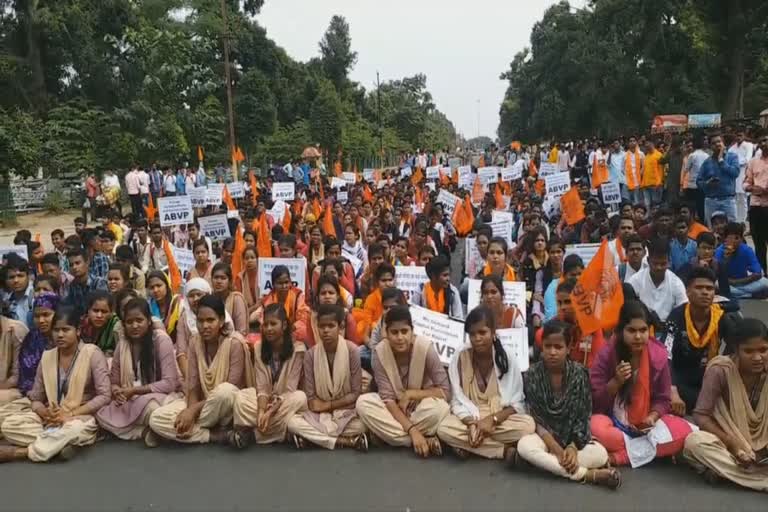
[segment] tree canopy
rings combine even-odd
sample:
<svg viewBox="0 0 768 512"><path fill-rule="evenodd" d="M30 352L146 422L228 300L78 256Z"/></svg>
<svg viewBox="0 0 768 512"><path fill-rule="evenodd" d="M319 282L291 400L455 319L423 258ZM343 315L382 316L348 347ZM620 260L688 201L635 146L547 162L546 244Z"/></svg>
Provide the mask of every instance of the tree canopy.
<svg viewBox="0 0 768 512"><path fill-rule="evenodd" d="M257 17L264 0L227 0L228 14L226 25L218 2L207 0L154 0L148 3L129 0L0 0L0 37L4 49L0 57L0 172L34 173L40 165L49 170L125 168L132 164L196 162L196 146L204 147L207 163L229 160L223 42L229 41L237 141L251 165L262 166L298 158L304 146L318 143L331 160L341 154L345 166L375 165L380 157L419 147L448 147L456 141L454 125L434 106L422 75L381 83L381 125L379 129L379 96L348 78L357 60L346 19L335 15L319 45L318 56L306 63L296 61L267 36Z"/></svg>
<svg viewBox="0 0 768 512"><path fill-rule="evenodd" d="M509 83L501 106L498 134L502 144L517 139L527 140L598 135L606 136L648 129L653 115L721 112L725 119L756 114L768 104L768 6L764 0L744 0L729 2L718 0L592 0L582 9L575 9L566 1L553 5L533 27L529 47L515 55L508 70L500 76Z"/></svg>

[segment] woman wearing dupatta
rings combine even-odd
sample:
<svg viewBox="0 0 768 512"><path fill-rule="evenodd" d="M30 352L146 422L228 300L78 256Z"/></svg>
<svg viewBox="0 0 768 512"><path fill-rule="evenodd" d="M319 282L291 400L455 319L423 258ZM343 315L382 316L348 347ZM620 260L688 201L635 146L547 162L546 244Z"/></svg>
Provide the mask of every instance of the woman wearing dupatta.
<svg viewBox="0 0 768 512"><path fill-rule="evenodd" d="M734 328L727 342L736 352L730 356L717 356L709 362L693 416L701 430L690 434L685 442L684 454L687 461L711 483L722 478L751 489L766 492L768 488L768 395L768 331L763 323L756 319L743 319Z"/></svg>
<svg viewBox="0 0 768 512"><path fill-rule="evenodd" d="M451 414L442 421L438 430L439 439L450 446L460 457L465 458L471 453L487 458L515 461L515 445L523 436L533 433L535 425L532 418L526 414L522 375L515 361L514 353L503 346L496 334L494 315L490 309L482 306L471 311L465 322L465 333L469 336L470 346L464 345L453 355L449 367L449 375L452 389Z"/></svg>
<svg viewBox="0 0 768 512"><path fill-rule="evenodd" d="M29 332L29 330L23 322L11 319L4 316L0 316L0 406L14 401L22 396L18 388L19 378L19 368L18 364L20 351L23 341Z"/></svg>
<svg viewBox="0 0 768 512"><path fill-rule="evenodd" d="M319 279L313 300L313 307L310 318L310 329L308 329L306 343L307 347L311 348L318 342L317 331L317 309L320 305L327 304L338 305L346 309L344 301L342 297L342 290L337 279L329 275L324 275ZM360 346L361 343L358 336L356 320L352 315L347 315L345 320L344 334L345 338Z"/></svg>
<svg viewBox="0 0 768 512"><path fill-rule="evenodd" d="M155 410L150 417L150 429L162 438L182 443L226 443L230 435L235 397L240 389L253 386L255 382L249 349L244 338L232 328L231 323L227 322L227 315L222 300L214 295L206 295L199 300L197 307L197 322L199 334L190 341L188 353L187 399L177 399Z"/></svg>
<svg viewBox="0 0 768 512"><path fill-rule="evenodd" d="M410 312L407 306L396 306L386 313L385 322L387 338L376 346L373 362L374 375L379 392L361 395L357 401L356 408L361 421L373 434L391 446L411 446L416 454L422 457L443 454L439 440L436 436L439 425L449 413L451 392L447 374L432 343L423 338L415 336Z"/></svg>
<svg viewBox="0 0 768 512"><path fill-rule="evenodd" d="M184 289L184 298L182 302L180 315L178 323L176 342L175 346L177 362L181 373L182 382L186 382L186 377L188 373L188 354L189 344L194 336L199 336L199 332L197 326L197 309L199 301L202 297L212 292L210 284L202 278L193 278L186 282Z"/></svg>
<svg viewBox="0 0 768 512"><path fill-rule="evenodd" d="M535 326L539 326L544 316L544 293L553 278L547 247L548 242L546 229L542 226L538 226L525 235L527 244L526 250L527 255L522 264L523 279L530 294L528 298L528 314Z"/></svg>
<svg viewBox="0 0 768 512"><path fill-rule="evenodd" d="M622 307L616 332L616 340L605 345L598 354L590 372L593 406L593 415L590 422L593 436L608 450L611 463L615 465L631 464L633 468L646 464L656 457L674 456L681 451L686 437L692 431L692 427L686 420L670 414L671 379L666 348L648 335L650 327L647 310L639 301L627 301ZM660 436L665 442L658 442Z"/></svg>
<svg viewBox="0 0 768 512"><path fill-rule="evenodd" d="M74 447L93 444L96 440L98 428L94 415L110 401L110 389L107 363L103 354L96 345L82 343L78 336L79 320L77 310L70 308L59 308L54 317L53 330L56 347L44 352L37 370L34 385L28 396L31 401L31 410L9 416L2 424L2 432L7 441L15 446L0 447L0 462L23 459L39 462L47 461L57 455L68 458L73 454Z"/></svg>
<svg viewBox="0 0 768 512"><path fill-rule="evenodd" d="M83 316L80 327L80 338L85 343L97 345L108 359L111 359L116 345L115 326L120 320L114 313L114 309L111 296L108 292L100 290L96 290L89 293L87 297L87 307L85 316Z"/></svg>
<svg viewBox="0 0 768 512"><path fill-rule="evenodd" d="M263 321L260 327L262 340L254 346L255 358L255 386L240 390L236 396L233 411L235 429L229 443L238 448L244 448L254 436L257 444L268 444L285 440L289 420L297 413L306 408L307 400L305 393L299 389L306 350L304 343L294 342L284 308L277 304L271 304L265 308Z"/></svg>
<svg viewBox="0 0 768 512"><path fill-rule="evenodd" d="M110 375L112 394L112 402L97 412L96 418L100 426L120 439L129 441L143 438L148 446L153 446L148 425L151 414L167 400L169 396L180 388L179 374L174 353L173 343L160 322L152 318L148 303L142 298L130 299L123 309L121 326Z"/></svg>
<svg viewBox="0 0 768 512"><path fill-rule="evenodd" d="M521 328L525 328L525 319L523 313L513 304L508 305L504 303L504 288L503 283L500 277L495 275L490 275L482 278L480 289L480 304L487 307L494 313L495 323L498 329Z"/></svg>
<svg viewBox="0 0 768 512"><path fill-rule="evenodd" d="M210 285L212 282L212 271L213 265L210 260L209 247L208 249L207 241L204 239L198 239L193 242L192 251L194 256L195 264L190 270L187 279L200 278L205 279Z"/></svg>
<svg viewBox="0 0 768 512"><path fill-rule="evenodd" d="M233 289L232 269L230 265L219 262L213 267L212 276L212 283L213 293L219 297L224 303L226 312L230 315L236 331L243 336L247 336L249 328L249 324L248 309L246 301L242 293Z"/></svg>
<svg viewBox="0 0 768 512"><path fill-rule="evenodd" d="M305 301L304 293L293 285L288 267L280 264L271 270L272 291L263 298L261 307L256 314L261 322L265 306L276 303L284 306L289 323L292 327L294 340L304 342L307 338L307 331L310 319L310 310Z"/></svg>
<svg viewBox="0 0 768 512"><path fill-rule="evenodd" d="M178 321L181 310L181 298L177 295L173 294L170 281L167 275L163 271L156 270L149 273L147 279L147 288L148 292L150 309L153 317L160 319L163 323L168 334L172 340L176 339Z"/></svg>
<svg viewBox="0 0 768 512"><path fill-rule="evenodd" d="M244 270L236 277L235 284L235 289L242 294L246 304L249 324L254 322L258 319L255 314L261 304L259 283L258 280L258 253L256 248L248 246L243 251Z"/></svg>
<svg viewBox="0 0 768 512"><path fill-rule="evenodd" d="M572 339L570 335L571 325L554 319L544 325L542 359L531 366L525 375L524 382L526 401L536 424L536 432L525 436L517 443L519 456L534 466L558 476L579 482L587 482L617 488L621 485L621 476L616 469L598 469L605 467L608 461L608 453L604 447L591 438L590 419L592 408L590 384L588 371L581 365L569 359L569 345Z"/></svg>
<svg viewBox="0 0 768 512"><path fill-rule="evenodd" d="M504 238L495 237L489 242L487 260L485 265L475 278L481 279L485 276L493 274L501 277L503 281L517 281L515 270L507 263L508 244Z"/></svg>
<svg viewBox="0 0 768 512"><path fill-rule="evenodd" d="M358 347L340 334L344 321L344 309L338 305L324 304L319 306L317 314L317 343L309 351L304 360L304 385L308 410L295 415L288 421L288 428L295 446L301 450L307 441L331 450L337 447L354 448L365 453L368 449L368 439L365 433L365 427L358 417L354 406L362 391L362 372Z"/></svg>

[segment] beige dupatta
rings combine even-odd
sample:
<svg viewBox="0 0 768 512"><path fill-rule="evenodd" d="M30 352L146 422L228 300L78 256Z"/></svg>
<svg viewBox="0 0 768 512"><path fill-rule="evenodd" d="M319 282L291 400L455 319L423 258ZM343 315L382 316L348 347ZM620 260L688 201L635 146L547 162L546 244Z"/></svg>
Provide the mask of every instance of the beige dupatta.
<svg viewBox="0 0 768 512"><path fill-rule="evenodd" d="M5 317L0 317L0 381L5 381L11 376L11 372L15 362L14 345L19 346L26 335L25 331L27 331L26 326L21 322Z"/></svg>
<svg viewBox="0 0 768 512"><path fill-rule="evenodd" d="M40 364L46 396L50 405L59 406L68 411L73 411L82 405L85 388L90 372L90 365L92 356L98 349L97 345L80 343L79 352L75 361L69 377L67 392L61 404L58 403L58 349L56 348L45 351L42 356Z"/></svg>
<svg viewBox="0 0 768 512"><path fill-rule="evenodd" d="M320 399L327 402L340 399L351 392L349 357L349 350L346 340L340 336L338 341L333 363L333 376L331 372L323 342L318 339L314 348L315 352L313 364L315 391ZM329 413L319 413L319 423L328 435L337 436L341 434L347 422L343 420L354 414L354 409L337 409Z"/></svg>
<svg viewBox="0 0 768 512"><path fill-rule="evenodd" d="M716 403L713 417L725 432L740 440L755 451L760 450L768 446L768 377L764 381L756 409L752 408L748 395L736 363L730 356L717 356L710 361L708 367L717 366L725 368L728 386L728 404L722 396Z"/></svg>
<svg viewBox="0 0 768 512"><path fill-rule="evenodd" d="M207 364L205 350L200 336L194 336L193 343L196 355L199 379L204 398L208 397L216 387L228 379L230 368L230 354L233 343L241 343L245 356L244 364L246 381L246 387L254 387L255 383L254 366L251 361L252 355L245 339L237 332L233 332L224 336L210 365Z"/></svg>
<svg viewBox="0 0 768 512"><path fill-rule="evenodd" d="M411 358L409 364L408 385L408 389L422 389L427 353L431 344L428 340L416 335L413 342ZM388 340L384 339L376 346L376 353L399 400L405 391L403 387L399 371L398 366Z"/></svg>
<svg viewBox="0 0 768 512"><path fill-rule="evenodd" d="M468 349L460 353L459 358L461 369L461 386L464 393L469 399L478 406L487 405L490 409L490 413L494 414L502 410L501 403L501 395L499 390L497 374L495 365L492 366L492 371L487 384L485 392L481 392L478 383L478 379L475 372L472 357L472 350Z"/></svg>
<svg viewBox="0 0 768 512"><path fill-rule="evenodd" d="M247 276L247 270L243 270L239 275L239 277L242 289L242 294L246 302L247 307L249 308L256 304L259 298L258 293L259 289L258 278L258 273L257 276L256 285L255 289L257 297L254 297L250 287L250 283Z"/></svg>
<svg viewBox="0 0 768 512"><path fill-rule="evenodd" d="M114 358L118 360L120 364L120 387L134 387L134 383L137 377L133 365L133 358L131 350L131 343L127 338L122 324L119 320L115 325L114 329L118 341L115 349ZM157 318L153 317L150 327L152 329L153 343L155 342L155 334L158 329L165 331L164 323Z"/></svg>
<svg viewBox="0 0 768 512"><path fill-rule="evenodd" d="M255 362L254 366L256 382L262 381L268 383L269 389L265 391L258 392L258 396L270 396L274 394L281 395L288 392L288 379L296 365L303 366L303 359L306 352L306 347L304 343L296 342L293 346L293 353L290 359L284 363L276 382L269 367L265 365L260 356L261 348L260 344L254 345L254 358Z"/></svg>

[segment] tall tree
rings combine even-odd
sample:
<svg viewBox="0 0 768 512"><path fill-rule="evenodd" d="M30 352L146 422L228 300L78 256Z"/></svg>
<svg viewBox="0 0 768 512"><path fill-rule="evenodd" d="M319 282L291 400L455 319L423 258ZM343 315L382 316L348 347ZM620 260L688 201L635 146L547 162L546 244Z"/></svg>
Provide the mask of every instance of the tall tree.
<svg viewBox="0 0 768 512"><path fill-rule="evenodd" d="M343 16L334 15L331 20L328 28L319 44L323 67L328 78L332 81L338 92L342 91L347 81L348 74L357 62L357 53L351 50L351 39L349 31L349 25Z"/></svg>

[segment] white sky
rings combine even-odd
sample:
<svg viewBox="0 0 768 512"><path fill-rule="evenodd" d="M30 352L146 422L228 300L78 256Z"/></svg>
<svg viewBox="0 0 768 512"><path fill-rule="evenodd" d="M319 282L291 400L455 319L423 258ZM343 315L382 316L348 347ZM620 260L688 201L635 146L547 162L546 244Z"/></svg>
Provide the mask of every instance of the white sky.
<svg viewBox="0 0 768 512"><path fill-rule="evenodd" d="M349 23L353 50L358 52L358 61L350 76L369 90L375 88L377 69L382 81L423 73L427 75L427 86L438 108L443 111L465 137L472 138L480 133L495 139L498 122L498 111L506 89L506 81L499 80L499 75L507 69L515 54L529 44L530 30L554 0L473 0L469 2L453 0L267 0L257 19L273 40L297 60L306 61L320 53L318 45L333 15L343 15ZM571 5L583 6L585 0L574 0Z"/></svg>

